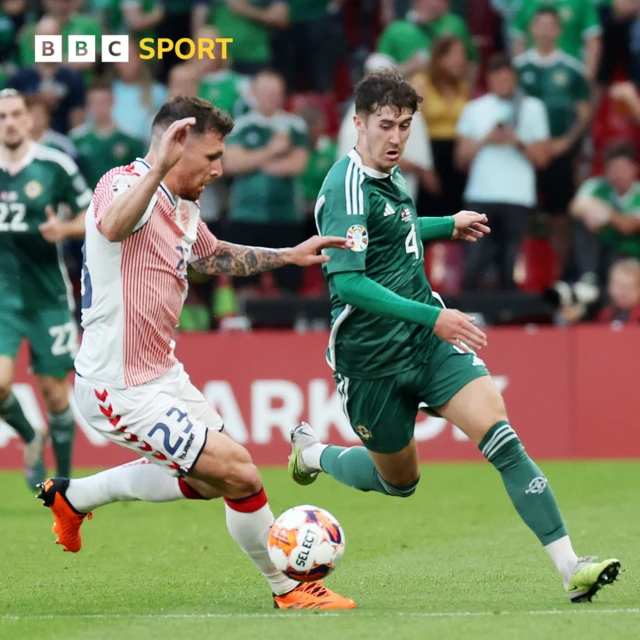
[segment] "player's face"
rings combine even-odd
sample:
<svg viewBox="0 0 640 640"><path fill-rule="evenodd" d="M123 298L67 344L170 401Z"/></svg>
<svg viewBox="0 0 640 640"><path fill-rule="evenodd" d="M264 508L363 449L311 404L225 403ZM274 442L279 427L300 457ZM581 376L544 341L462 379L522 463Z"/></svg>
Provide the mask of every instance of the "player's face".
<svg viewBox="0 0 640 640"><path fill-rule="evenodd" d="M359 134L358 148L366 163L371 165L379 171L390 172L398 163L401 157L411 130L412 112L408 109L404 109L400 112L395 108L386 105L364 119L356 115L356 124Z"/></svg>
<svg viewBox="0 0 640 640"><path fill-rule="evenodd" d="M630 159L625 157L618 157L609 161L606 168L607 178L617 192L623 194L629 190L637 178L637 164Z"/></svg>
<svg viewBox="0 0 640 640"><path fill-rule="evenodd" d="M28 138L31 125L31 119L24 100L20 97L8 97L0 100L0 142L6 147L10 149L14 149L20 146L24 140Z"/></svg>
<svg viewBox="0 0 640 640"><path fill-rule="evenodd" d="M184 199L195 201L199 198L206 185L221 176L223 172L221 159L225 146L224 141L216 132L208 132L201 135L190 135L187 140L183 154L178 162L171 170L173 183L178 185L177 190L177 195Z"/></svg>
<svg viewBox="0 0 640 640"><path fill-rule="evenodd" d="M608 287L609 296L614 305L618 308L624 310L631 309L640 303L640 283L638 280L638 274L619 268L614 268L611 275Z"/></svg>
<svg viewBox="0 0 640 640"><path fill-rule="evenodd" d="M531 33L535 41L538 46L547 47L554 46L560 35L561 27L558 21L554 16L542 14L536 17L531 26Z"/></svg>

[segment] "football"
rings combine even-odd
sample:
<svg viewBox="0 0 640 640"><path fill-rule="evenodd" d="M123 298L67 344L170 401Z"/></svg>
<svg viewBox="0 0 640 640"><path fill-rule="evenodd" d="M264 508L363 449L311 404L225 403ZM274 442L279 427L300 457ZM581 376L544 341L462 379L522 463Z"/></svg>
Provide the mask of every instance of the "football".
<svg viewBox="0 0 640 640"><path fill-rule="evenodd" d="M345 547L345 537L341 526L336 518L324 509L309 505L303 505L291 508L280 515L274 522L270 529L268 541L269 555L275 567L291 578L303 582L309 582L322 579L335 569L342 557Z"/></svg>

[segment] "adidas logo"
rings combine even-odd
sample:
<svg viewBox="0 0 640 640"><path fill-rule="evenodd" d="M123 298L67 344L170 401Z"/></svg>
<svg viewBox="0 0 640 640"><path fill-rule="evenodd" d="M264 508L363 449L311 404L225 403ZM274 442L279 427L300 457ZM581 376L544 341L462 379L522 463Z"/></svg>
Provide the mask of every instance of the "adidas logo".
<svg viewBox="0 0 640 640"><path fill-rule="evenodd" d="M396 211L393 208L389 203L386 203L385 206L384 213L384 217L395 215Z"/></svg>

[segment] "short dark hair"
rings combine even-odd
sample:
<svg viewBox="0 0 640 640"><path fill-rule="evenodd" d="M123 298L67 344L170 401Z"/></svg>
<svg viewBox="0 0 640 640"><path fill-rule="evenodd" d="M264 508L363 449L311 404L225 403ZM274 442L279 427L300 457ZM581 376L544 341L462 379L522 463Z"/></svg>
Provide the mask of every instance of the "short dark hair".
<svg viewBox="0 0 640 640"><path fill-rule="evenodd" d="M514 71L514 69L510 59L508 56L502 53L496 53L489 57L487 64L487 72L488 74L496 72L505 69L509 69Z"/></svg>
<svg viewBox="0 0 640 640"><path fill-rule="evenodd" d="M561 16L559 12L556 7L550 6L545 6L545 7L538 8L534 14L533 19L537 18L537 17L546 15L555 18L558 23L562 26L562 20Z"/></svg>
<svg viewBox="0 0 640 640"><path fill-rule="evenodd" d="M412 114L416 112L422 100L411 84L405 80L403 76L396 71L387 70L373 72L365 75L358 83L355 88L355 104L356 112L368 116L382 108L388 106L394 108L399 112L408 109Z"/></svg>
<svg viewBox="0 0 640 640"><path fill-rule="evenodd" d="M605 164L617 158L626 158L635 163L637 162L637 158L636 149L633 143L627 140L615 140L605 150L604 158Z"/></svg>
<svg viewBox="0 0 640 640"><path fill-rule="evenodd" d="M177 96L165 103L156 114L152 124L152 132L157 130L164 131L174 122L189 117L195 118L195 123L191 128L192 132L199 135L208 132L214 132L224 138L232 131L234 124L233 118L226 112L218 108L206 100L196 97Z"/></svg>

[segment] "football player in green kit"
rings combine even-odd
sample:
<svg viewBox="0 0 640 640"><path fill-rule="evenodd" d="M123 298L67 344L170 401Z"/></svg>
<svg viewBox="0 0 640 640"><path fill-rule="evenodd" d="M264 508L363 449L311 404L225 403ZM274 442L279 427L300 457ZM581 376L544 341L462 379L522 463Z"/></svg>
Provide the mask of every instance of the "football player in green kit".
<svg viewBox="0 0 640 640"><path fill-rule="evenodd" d="M328 251L332 261L323 266L332 301L332 323L327 358L332 368L345 413L364 446L344 447L322 444L310 425L303 423L291 432L290 474L298 484L311 484L321 472L352 488L406 498L415 492L419 479L418 452L413 430L419 408L443 417L463 431L501 475L505 488L517 511L549 553L562 578L569 598L574 602L589 600L600 588L616 579L621 565L615 558L596 563L595 559L577 557L547 479L528 455L508 419L504 401L482 360L474 352L486 345L486 337L464 313L446 308L425 277L423 245L425 241L456 239L478 240L489 231L485 215L463 211L451 217L419 218L398 164L410 131L411 121L421 99L401 76L389 71L367 75L355 88L357 146L330 169L318 196L315 212L320 235L346 236L353 240L352 251Z"/></svg>
<svg viewBox="0 0 640 640"><path fill-rule="evenodd" d="M16 355L23 340L29 343L31 368L36 375L48 412L49 431L59 475L69 477L75 425L68 397L67 374L73 367L73 360L77 347L77 330L73 315L73 300L67 273L61 256L59 243L67 237L80 238L84 235L84 212L92 195L76 165L67 154L40 145L30 140L30 116L23 96L11 88L0 92L0 301L0 417L17 431L25 443L25 475L31 488L44 481L46 473L42 459L45 437L32 428L12 390ZM55 214L62 203L77 215L71 220L62 220Z"/></svg>

